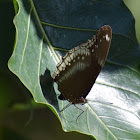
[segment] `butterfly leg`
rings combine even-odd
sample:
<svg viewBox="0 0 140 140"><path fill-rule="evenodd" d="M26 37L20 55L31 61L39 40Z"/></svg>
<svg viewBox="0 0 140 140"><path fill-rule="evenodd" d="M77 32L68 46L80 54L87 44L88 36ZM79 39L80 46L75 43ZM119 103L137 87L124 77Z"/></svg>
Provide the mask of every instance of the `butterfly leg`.
<svg viewBox="0 0 140 140"><path fill-rule="evenodd" d="M85 111L77 106L76 105L75 103L74 106L78 109L82 111L78 116L76 120L77 125L78 123L78 119L84 112Z"/></svg>

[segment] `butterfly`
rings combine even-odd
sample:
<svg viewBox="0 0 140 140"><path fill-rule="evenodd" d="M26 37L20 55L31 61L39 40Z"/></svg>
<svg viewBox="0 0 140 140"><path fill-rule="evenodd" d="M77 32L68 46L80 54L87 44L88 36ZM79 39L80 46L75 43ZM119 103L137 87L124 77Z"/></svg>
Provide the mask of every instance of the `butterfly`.
<svg viewBox="0 0 140 140"><path fill-rule="evenodd" d="M96 79L103 67L108 54L111 42L112 36L112 30L110 26L108 25L103 25L99 30L93 37L84 43L68 51L62 58L61 62L57 64L56 69L53 75L54 83L55 81L58 85L58 89L61 93L58 98L61 100L66 100L70 102L72 104L76 104L80 103L84 104L88 102L87 101L86 97L90 91Z"/></svg>

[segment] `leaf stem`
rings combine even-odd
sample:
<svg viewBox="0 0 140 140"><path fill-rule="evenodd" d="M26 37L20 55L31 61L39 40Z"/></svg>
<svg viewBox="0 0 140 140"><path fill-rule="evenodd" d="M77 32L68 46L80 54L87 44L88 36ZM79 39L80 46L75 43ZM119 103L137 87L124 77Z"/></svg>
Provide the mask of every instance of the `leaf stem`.
<svg viewBox="0 0 140 140"><path fill-rule="evenodd" d="M32 0L30 0L31 6L32 7L37 20L42 32L44 37L46 40L48 44L48 46L49 46L57 61L58 63L60 61L53 48L53 47L50 42L43 27L41 23L40 19L35 8L34 4Z"/></svg>
<svg viewBox="0 0 140 140"><path fill-rule="evenodd" d="M41 21L42 24L53 27L58 28L65 29L74 30L85 31L90 32L88 31L93 32L94 30L94 32L98 30L89 29L85 29L73 27L63 26L58 25L54 24L56 25L50 23L42 22Z"/></svg>

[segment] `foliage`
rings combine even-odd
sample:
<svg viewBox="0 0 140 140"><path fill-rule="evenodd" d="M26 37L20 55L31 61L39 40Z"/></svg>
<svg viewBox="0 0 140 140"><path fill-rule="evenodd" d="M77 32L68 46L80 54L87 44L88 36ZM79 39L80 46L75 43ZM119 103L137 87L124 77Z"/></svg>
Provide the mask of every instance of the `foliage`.
<svg viewBox="0 0 140 140"><path fill-rule="evenodd" d="M85 0L81 1L77 0L72 1L52 0L54 1L44 0L40 1L34 0L26 1L18 0L19 7L19 11L14 20L17 34L13 53L8 64L9 68L14 74L18 76L22 83L28 88L36 102L48 105L57 116L59 111L69 102L65 101L60 101L57 97L59 93L57 86L54 82L54 89L51 88L53 83L51 77L55 69L56 65L64 54L62 49L70 49L80 44L90 38L103 24L109 24L112 28L113 32L111 48L105 65L91 91L87 97L88 103L84 105L78 105L78 107L85 111L78 119L78 125L76 122L76 117L80 114L80 110L74 107L73 105L63 111L59 116L64 130L67 131L78 131L86 134L91 135L97 139L102 140L106 139L110 140L115 139L131 139L135 140L140 139L140 108L140 79L139 67L140 55L140 48L135 36L134 19L132 15L121 0L116 1L106 0L102 1L97 0L89 1Z"/></svg>

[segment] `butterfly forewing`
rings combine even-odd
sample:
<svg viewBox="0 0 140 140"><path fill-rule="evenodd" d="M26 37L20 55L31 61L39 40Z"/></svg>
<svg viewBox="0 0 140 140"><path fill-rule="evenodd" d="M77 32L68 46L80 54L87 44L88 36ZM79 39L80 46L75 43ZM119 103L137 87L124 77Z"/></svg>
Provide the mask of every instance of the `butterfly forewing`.
<svg viewBox="0 0 140 140"><path fill-rule="evenodd" d="M58 84L58 90L62 93L59 97L59 99L63 100L67 100L72 103L74 104L79 103L85 103L86 101L85 97L87 96L96 79L102 68L105 62L108 52L110 46L111 40L112 31L110 26L105 25L101 28L95 36L86 42L68 51L64 57L63 56L62 60L57 66L53 76L54 81Z"/></svg>
<svg viewBox="0 0 140 140"><path fill-rule="evenodd" d="M96 57L98 59L98 63L102 66L100 67L103 67L108 53L110 46L112 35L112 31L110 26L105 25L104 27L103 25L102 29L101 27L96 36L96 43L92 46L94 46L95 50L93 54L93 57Z"/></svg>

